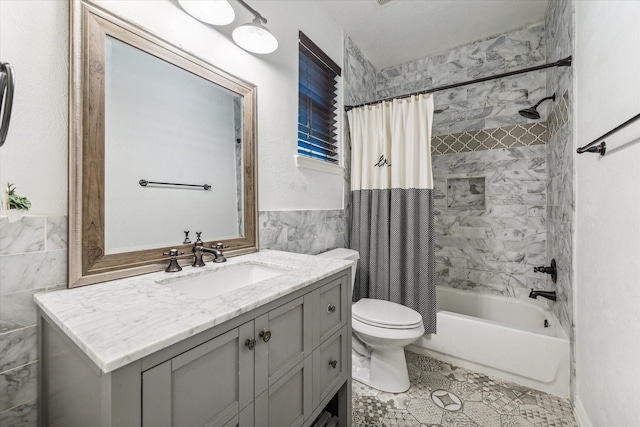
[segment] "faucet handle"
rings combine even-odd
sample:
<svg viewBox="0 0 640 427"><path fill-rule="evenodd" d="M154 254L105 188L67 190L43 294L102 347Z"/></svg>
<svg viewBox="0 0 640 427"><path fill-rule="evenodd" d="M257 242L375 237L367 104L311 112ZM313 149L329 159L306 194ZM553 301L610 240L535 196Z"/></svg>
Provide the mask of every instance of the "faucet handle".
<svg viewBox="0 0 640 427"><path fill-rule="evenodd" d="M181 266L178 263L177 257L178 255L182 255L185 253L176 249L171 249L171 250L164 252L163 253L164 256L171 256L170 261L168 266L166 267L165 272L177 272L182 270Z"/></svg>
<svg viewBox="0 0 640 427"><path fill-rule="evenodd" d="M202 239L201 241L201 236L202 232L196 232L196 236L197 238L195 242L196 245L202 245L203 243Z"/></svg>
<svg viewBox="0 0 640 427"><path fill-rule="evenodd" d="M216 249L220 250L228 248L229 246L222 243L223 242L219 242L214 245L213 246L214 249Z"/></svg>
<svg viewBox="0 0 640 427"><path fill-rule="evenodd" d="M189 235L190 231L184 231L185 237L183 243L184 244L188 244L192 243L189 237Z"/></svg>
<svg viewBox="0 0 640 427"><path fill-rule="evenodd" d="M184 255L184 253L183 251L179 251L176 249L170 249L172 250L163 252L163 255L166 256L176 257L179 255Z"/></svg>

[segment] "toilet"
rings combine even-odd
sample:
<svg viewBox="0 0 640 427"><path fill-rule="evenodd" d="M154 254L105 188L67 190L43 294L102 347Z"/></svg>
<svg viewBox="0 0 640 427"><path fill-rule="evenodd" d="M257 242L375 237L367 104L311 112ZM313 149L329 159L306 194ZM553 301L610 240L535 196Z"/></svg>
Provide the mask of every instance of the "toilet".
<svg viewBox="0 0 640 427"><path fill-rule="evenodd" d="M353 379L385 392L400 393L409 389L410 385L407 366L404 351L404 347L420 338L424 333L424 327L421 315L416 311L402 305L382 300L363 298L352 305L352 327L353 331L352 372ZM357 263L360 254L355 250L339 248L317 255L321 257L356 261L352 267L352 277L351 290L353 295Z"/></svg>

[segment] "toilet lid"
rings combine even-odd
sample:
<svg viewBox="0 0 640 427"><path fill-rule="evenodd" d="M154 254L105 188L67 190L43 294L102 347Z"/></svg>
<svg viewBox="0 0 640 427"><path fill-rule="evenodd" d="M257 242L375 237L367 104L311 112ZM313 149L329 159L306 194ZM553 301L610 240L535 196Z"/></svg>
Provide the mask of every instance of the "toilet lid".
<svg viewBox="0 0 640 427"><path fill-rule="evenodd" d="M360 322L374 326L395 329L410 329L422 325L422 318L420 314L414 310L399 304L383 300L363 298L352 306L352 316Z"/></svg>

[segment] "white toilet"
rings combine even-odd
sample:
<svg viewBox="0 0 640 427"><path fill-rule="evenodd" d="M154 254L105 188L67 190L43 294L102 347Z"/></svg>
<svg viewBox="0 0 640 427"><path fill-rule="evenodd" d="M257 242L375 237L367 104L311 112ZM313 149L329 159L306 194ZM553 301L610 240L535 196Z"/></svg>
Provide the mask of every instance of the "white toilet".
<svg viewBox="0 0 640 427"><path fill-rule="evenodd" d="M407 367L403 347L419 339L425 333L421 314L407 307L392 302L381 300L364 298L352 305L353 350L352 355L352 377L358 381L380 390L393 393L399 393L408 390L410 385ZM359 253L355 250L340 248L317 255L323 257L356 261L352 268L352 294L355 281L356 270Z"/></svg>

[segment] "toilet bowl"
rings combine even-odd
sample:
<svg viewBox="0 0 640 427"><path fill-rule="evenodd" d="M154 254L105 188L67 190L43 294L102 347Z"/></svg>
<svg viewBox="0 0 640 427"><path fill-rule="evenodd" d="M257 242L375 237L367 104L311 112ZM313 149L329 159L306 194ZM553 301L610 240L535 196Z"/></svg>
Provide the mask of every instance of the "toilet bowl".
<svg viewBox="0 0 640 427"><path fill-rule="evenodd" d="M403 347L419 339L425 333L421 314L407 307L391 302L382 300L363 298L352 305L353 350L352 355L352 377L358 381L380 390L393 393L405 392L410 387L408 372ZM354 250L339 248L317 255L323 257L356 261L352 267L352 293L355 282L356 266L359 257L358 252Z"/></svg>

